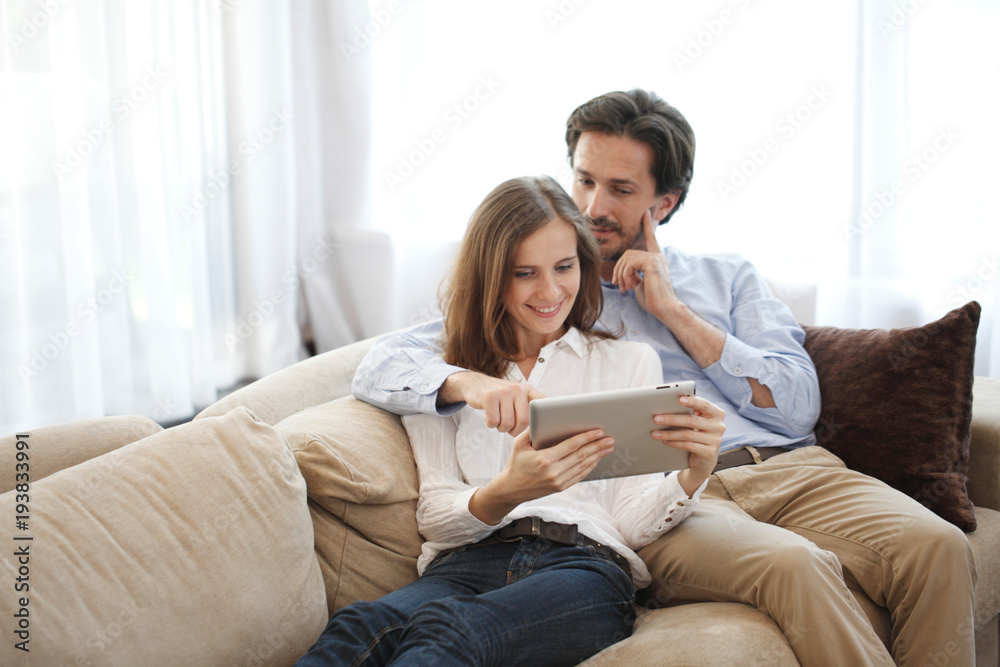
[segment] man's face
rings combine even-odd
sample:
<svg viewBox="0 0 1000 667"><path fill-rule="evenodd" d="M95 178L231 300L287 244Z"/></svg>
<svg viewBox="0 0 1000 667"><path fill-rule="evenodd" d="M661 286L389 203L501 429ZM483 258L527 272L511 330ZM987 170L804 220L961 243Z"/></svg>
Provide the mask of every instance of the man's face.
<svg viewBox="0 0 1000 667"><path fill-rule="evenodd" d="M598 132L584 132L579 139L573 155L574 182L572 188L572 198L587 219L591 230L599 244L603 261L602 274L606 275L625 251L632 248L645 249L642 224L643 213L649 210L655 222L663 218L676 203L677 195L672 193L657 196L655 180L651 172L654 151L646 144L624 136L610 135Z"/></svg>

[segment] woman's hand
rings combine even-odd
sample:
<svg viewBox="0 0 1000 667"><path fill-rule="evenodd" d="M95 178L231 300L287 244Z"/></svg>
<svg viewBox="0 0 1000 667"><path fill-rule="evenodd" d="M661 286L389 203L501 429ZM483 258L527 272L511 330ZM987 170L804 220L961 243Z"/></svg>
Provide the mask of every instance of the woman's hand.
<svg viewBox="0 0 1000 667"><path fill-rule="evenodd" d="M703 398L694 396L684 396L680 398L681 404L694 410L694 414L671 414L655 416L654 422L666 428L652 432L652 436L666 444L689 452L688 460L689 468L679 472L678 480L685 492L691 496L712 473L717 462L719 448L725 431L724 419L725 414L722 409Z"/></svg>
<svg viewBox="0 0 1000 667"><path fill-rule="evenodd" d="M511 455L505 468L498 476L476 491L469 502L470 512L485 523L493 525L522 503L549 495L566 489L584 479L596 466L600 460L615 449L613 439L605 436L602 430L591 430L569 438L554 446L541 450L533 449L526 430L514 439Z"/></svg>

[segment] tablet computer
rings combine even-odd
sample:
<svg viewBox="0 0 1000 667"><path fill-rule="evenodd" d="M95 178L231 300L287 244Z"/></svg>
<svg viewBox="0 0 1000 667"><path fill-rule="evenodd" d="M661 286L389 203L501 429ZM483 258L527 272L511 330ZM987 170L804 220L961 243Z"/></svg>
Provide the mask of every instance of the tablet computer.
<svg viewBox="0 0 1000 667"><path fill-rule="evenodd" d="M532 444L537 450L552 446L572 436L591 429L600 428L615 440L615 450L603 458L584 480L595 480L684 469L688 467L688 452L669 446L651 436L652 430L663 430L653 422L653 417L658 414L693 413L692 409L682 406L678 400L681 395L695 395L695 381L684 381L665 384L564 396L534 399L529 404L529 435Z"/></svg>

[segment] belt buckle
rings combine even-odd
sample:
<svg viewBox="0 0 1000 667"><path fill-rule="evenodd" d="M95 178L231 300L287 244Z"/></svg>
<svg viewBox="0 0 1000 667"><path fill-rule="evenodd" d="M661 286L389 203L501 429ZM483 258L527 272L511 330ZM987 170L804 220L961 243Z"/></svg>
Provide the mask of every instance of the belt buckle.
<svg viewBox="0 0 1000 667"><path fill-rule="evenodd" d="M536 537L540 535L541 527L541 519L535 515L531 517L531 535Z"/></svg>

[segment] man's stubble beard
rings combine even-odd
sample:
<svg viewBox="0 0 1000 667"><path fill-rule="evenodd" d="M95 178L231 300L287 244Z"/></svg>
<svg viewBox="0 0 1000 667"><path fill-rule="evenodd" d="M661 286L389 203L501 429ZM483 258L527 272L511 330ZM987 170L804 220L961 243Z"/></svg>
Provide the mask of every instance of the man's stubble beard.
<svg viewBox="0 0 1000 667"><path fill-rule="evenodd" d="M601 253L602 264L609 265L613 267L628 249L641 249L642 247L639 243L644 230L639 226L636 234L630 240L624 236L621 225L604 219L593 220L587 217L588 228L592 227L612 231L617 234L617 243L612 245L611 241L616 239L596 239Z"/></svg>

